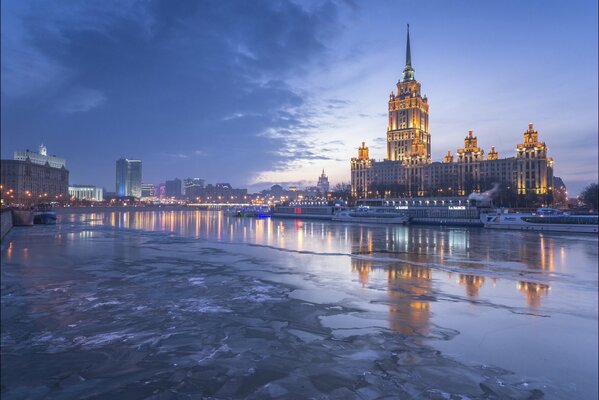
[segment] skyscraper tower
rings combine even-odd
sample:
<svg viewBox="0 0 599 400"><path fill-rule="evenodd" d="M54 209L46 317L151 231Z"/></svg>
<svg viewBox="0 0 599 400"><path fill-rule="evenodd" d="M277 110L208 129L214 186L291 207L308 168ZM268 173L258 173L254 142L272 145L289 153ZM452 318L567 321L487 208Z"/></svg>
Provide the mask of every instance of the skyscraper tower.
<svg viewBox="0 0 599 400"><path fill-rule="evenodd" d="M400 161L412 164L431 163L430 134L428 130L428 99L421 96L421 85L414 77L414 70L412 66L409 30L408 26L406 49L406 64L403 71L403 78L397 82L397 93L391 92L388 107L389 114L387 134L387 160Z"/></svg>
<svg viewBox="0 0 599 400"><path fill-rule="evenodd" d="M330 184L327 176L323 168L321 175L319 176L317 186L322 193L325 194L329 191Z"/></svg>
<svg viewBox="0 0 599 400"><path fill-rule="evenodd" d="M116 161L116 192L119 197L130 196L141 198L142 167L142 163L141 160L132 160L123 158Z"/></svg>

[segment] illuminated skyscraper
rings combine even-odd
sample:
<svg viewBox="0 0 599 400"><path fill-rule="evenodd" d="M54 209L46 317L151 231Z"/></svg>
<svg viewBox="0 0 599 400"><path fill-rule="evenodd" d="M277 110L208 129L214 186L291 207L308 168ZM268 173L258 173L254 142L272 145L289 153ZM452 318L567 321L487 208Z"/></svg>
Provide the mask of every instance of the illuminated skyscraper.
<svg viewBox="0 0 599 400"><path fill-rule="evenodd" d="M118 197L130 196L140 198L141 196L142 170L142 164L141 160L132 160L122 158L116 161L116 193Z"/></svg>
<svg viewBox="0 0 599 400"><path fill-rule="evenodd" d="M415 163L430 163L430 134L428 130L428 99L421 96L421 84L414 79L414 70L411 64L411 58L409 28L408 24L406 55L406 63L403 73L403 79L397 82L397 93L391 92L388 105L389 115L387 133L387 160L402 161L413 158Z"/></svg>
<svg viewBox="0 0 599 400"><path fill-rule="evenodd" d="M397 93L391 92L388 105L387 156L385 160L377 161L369 157L368 147L363 142L358 151L358 156L351 159L352 196L360 198L369 197L388 197L465 196L471 193L491 189L497 182L518 195L529 197L532 201L547 203L551 201L553 188L553 159L547 155L547 145L539 140L538 134L531 123L525 132L523 143L517 145L516 156L501 159L493 146L485 160L485 151L479 146L477 137L470 130L465 138L463 148L458 149L455 156L449 150L441 162L431 162L431 135L429 131L429 106L427 96L421 96L421 84L415 80L412 66L409 29L408 25L406 53L406 62L401 80L396 83Z"/></svg>

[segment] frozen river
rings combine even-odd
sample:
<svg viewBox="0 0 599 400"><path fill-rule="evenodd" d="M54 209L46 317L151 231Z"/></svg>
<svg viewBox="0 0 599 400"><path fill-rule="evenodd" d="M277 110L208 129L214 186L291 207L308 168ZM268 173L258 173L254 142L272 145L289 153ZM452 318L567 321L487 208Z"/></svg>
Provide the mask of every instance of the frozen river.
<svg viewBox="0 0 599 400"><path fill-rule="evenodd" d="M61 212L58 225L15 228L2 243L1 259L1 399L93 399L305 398L328 399L463 399L494 398L597 399L598 347L598 236L412 226L373 226L311 221L230 218L216 211L121 211Z"/></svg>

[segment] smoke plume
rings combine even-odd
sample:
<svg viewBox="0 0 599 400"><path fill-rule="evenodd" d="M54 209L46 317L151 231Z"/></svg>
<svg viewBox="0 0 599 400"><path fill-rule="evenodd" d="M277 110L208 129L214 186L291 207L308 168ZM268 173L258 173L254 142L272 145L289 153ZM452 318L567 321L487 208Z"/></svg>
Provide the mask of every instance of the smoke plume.
<svg viewBox="0 0 599 400"><path fill-rule="evenodd" d="M493 188L490 189L484 192L480 193L473 192L468 196L468 200L479 201L491 201L495 195L499 190L500 184L495 182Z"/></svg>

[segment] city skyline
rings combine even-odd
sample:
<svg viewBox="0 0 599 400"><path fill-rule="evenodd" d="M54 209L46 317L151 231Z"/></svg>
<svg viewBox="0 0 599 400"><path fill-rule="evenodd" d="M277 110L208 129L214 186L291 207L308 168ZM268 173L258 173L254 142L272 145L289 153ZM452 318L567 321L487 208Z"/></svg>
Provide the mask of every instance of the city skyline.
<svg viewBox="0 0 599 400"><path fill-rule="evenodd" d="M556 162L555 175L562 177L572 195L597 179L597 154L597 4L587 1L565 10L556 3L462 4L430 6L398 2L362 3L255 3L244 17L230 10L249 7L243 3L179 3L178 9L160 2L130 3L126 8L114 3L2 3L2 158L11 158L12 152L45 144L68 162L71 182L113 187L115 159L124 156L144 160L144 182L163 182L174 177L200 176L256 191L277 183L306 186L325 168L332 184L350 181L349 160L364 139L376 160L385 157L386 97L402 74L405 46L405 23L411 23L412 62L431 104L432 159L439 162L449 148L453 153L471 128L485 150L494 145L499 153L512 154L526 124L534 122Z"/></svg>

